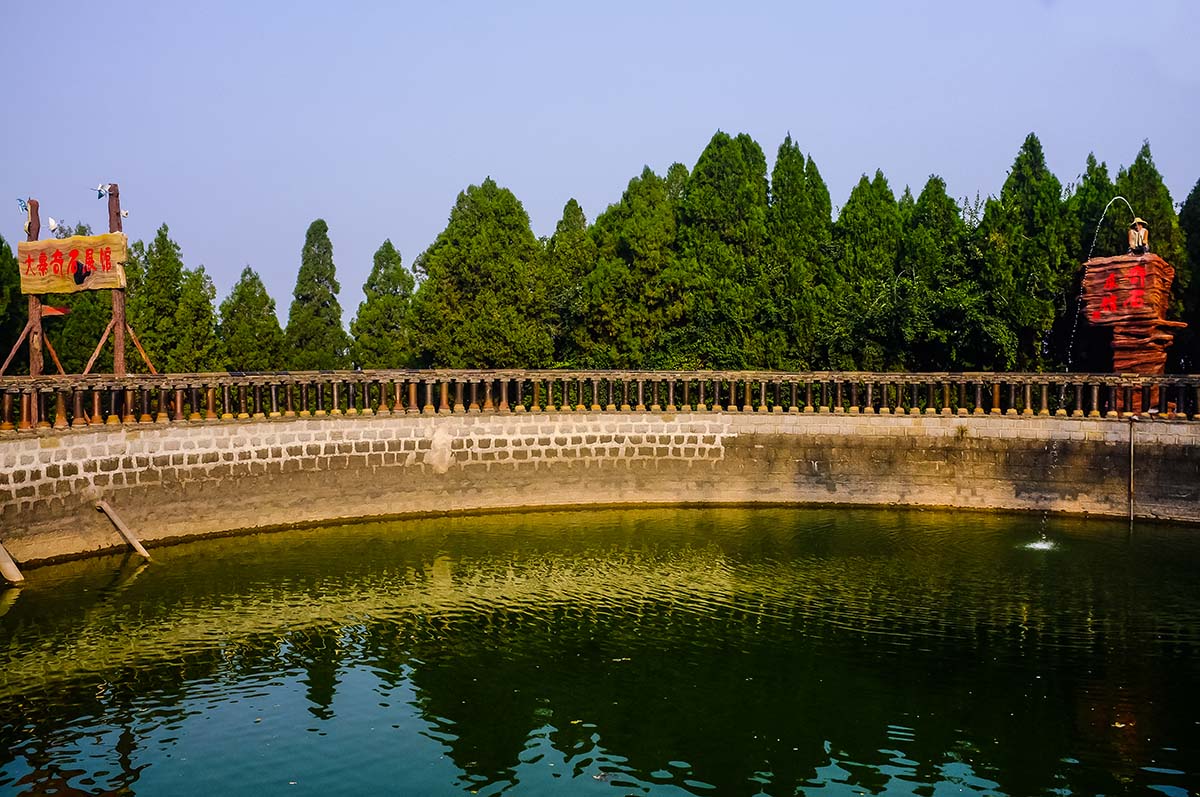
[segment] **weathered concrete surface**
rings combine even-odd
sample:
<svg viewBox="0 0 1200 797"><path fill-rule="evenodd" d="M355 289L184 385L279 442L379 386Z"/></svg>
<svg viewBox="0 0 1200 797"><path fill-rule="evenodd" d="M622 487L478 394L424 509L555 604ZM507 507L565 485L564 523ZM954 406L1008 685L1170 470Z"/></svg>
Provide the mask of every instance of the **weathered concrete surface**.
<svg viewBox="0 0 1200 797"><path fill-rule="evenodd" d="M717 413L577 413L517 415L390 416L124 426L5 435L0 440L0 540L22 564L121 546L124 542L94 504L106 499L144 541L346 518L481 509L620 503L839 503L1041 510L1123 516L1128 512L1130 426L1127 421L1033 417ZM1136 424L1136 509L1138 516L1200 522L1200 423L1157 421Z"/></svg>

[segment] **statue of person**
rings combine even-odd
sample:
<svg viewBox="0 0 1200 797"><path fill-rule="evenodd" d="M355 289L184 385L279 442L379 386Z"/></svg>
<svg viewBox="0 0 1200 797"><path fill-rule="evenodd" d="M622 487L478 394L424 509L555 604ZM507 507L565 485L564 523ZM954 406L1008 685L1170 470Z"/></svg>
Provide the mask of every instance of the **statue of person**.
<svg viewBox="0 0 1200 797"><path fill-rule="evenodd" d="M1148 227L1145 221L1139 217L1135 217L1130 226L1128 236L1129 252L1132 254L1143 255L1149 252L1149 244Z"/></svg>

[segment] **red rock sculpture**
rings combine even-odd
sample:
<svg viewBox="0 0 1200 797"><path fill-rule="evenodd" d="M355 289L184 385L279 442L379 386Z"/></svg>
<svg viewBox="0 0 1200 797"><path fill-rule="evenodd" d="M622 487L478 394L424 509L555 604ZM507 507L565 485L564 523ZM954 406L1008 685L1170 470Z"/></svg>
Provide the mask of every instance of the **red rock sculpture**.
<svg viewBox="0 0 1200 797"><path fill-rule="evenodd" d="M1165 372L1166 352L1174 337L1172 329L1185 327L1186 323L1166 320L1174 269L1157 254L1149 253L1092 259L1086 262L1083 284L1083 312L1091 324L1113 327L1113 371L1120 373L1159 374Z"/></svg>

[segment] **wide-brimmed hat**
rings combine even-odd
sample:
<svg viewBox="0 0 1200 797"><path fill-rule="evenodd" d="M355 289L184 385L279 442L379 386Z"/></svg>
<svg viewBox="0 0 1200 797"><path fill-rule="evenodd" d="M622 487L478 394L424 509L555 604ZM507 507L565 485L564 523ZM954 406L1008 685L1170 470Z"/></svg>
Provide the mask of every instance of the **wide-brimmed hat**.
<svg viewBox="0 0 1200 797"><path fill-rule="evenodd" d="M1140 224L1144 226L1148 227L1148 224L1143 219L1139 217L1135 217L1135 219L1131 222L1130 226L1132 227Z"/></svg>

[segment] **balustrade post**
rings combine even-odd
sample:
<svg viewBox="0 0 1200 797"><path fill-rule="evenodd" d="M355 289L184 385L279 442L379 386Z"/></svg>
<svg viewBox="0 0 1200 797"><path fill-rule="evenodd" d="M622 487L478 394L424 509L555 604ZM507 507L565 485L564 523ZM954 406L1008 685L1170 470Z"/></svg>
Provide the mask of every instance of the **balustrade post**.
<svg viewBox="0 0 1200 797"><path fill-rule="evenodd" d="M189 387L191 399L191 411L188 417L189 421L197 422L202 420L203 416L200 411L199 390L195 385Z"/></svg>
<svg viewBox="0 0 1200 797"><path fill-rule="evenodd" d="M812 404L812 384L811 380L807 379L805 381L805 404L803 408L803 413L810 413L814 412L814 408Z"/></svg>
<svg viewBox="0 0 1200 797"><path fill-rule="evenodd" d="M757 408L757 412L764 413L768 412L766 382L765 380L759 379L759 402ZM747 383L749 386L749 381Z"/></svg>
<svg viewBox="0 0 1200 797"><path fill-rule="evenodd" d="M406 414L418 414L422 411L418 396L418 380L409 379L407 385L407 390L408 396L407 403L405 408Z"/></svg>
<svg viewBox="0 0 1200 797"><path fill-rule="evenodd" d="M158 390L158 405L154 420L155 423L168 423L169 419L168 410L169 406L168 389L164 386L160 386Z"/></svg>
<svg viewBox="0 0 1200 797"><path fill-rule="evenodd" d="M477 414L481 413L481 408L478 402L478 381L473 379L469 382L469 396L470 400L466 410L470 413Z"/></svg>
<svg viewBox="0 0 1200 797"><path fill-rule="evenodd" d="M109 399L109 413L106 420L106 425L119 425L121 421L120 402L119 398L120 392L117 388L108 387Z"/></svg>
<svg viewBox="0 0 1200 797"><path fill-rule="evenodd" d="M532 413L542 412L541 397L541 379L534 379L532 382L532 403L529 410Z"/></svg>
<svg viewBox="0 0 1200 797"><path fill-rule="evenodd" d="M982 403L982 381L977 381L975 384L975 396L973 412L974 415L980 415L984 414Z"/></svg>
<svg viewBox="0 0 1200 797"><path fill-rule="evenodd" d="M452 412L461 414L467 411L464 401L464 384L462 380L456 378L454 381L454 402ZM448 383L446 383L448 389Z"/></svg>
<svg viewBox="0 0 1200 797"><path fill-rule="evenodd" d="M358 404L358 390L359 384L349 380L344 382L346 390L346 409L343 413L347 416L356 416L360 414L360 410Z"/></svg>
<svg viewBox="0 0 1200 797"><path fill-rule="evenodd" d="M13 402L11 393L5 392L0 400L0 408L0 431L6 432L16 430L12 420L12 408Z"/></svg>
<svg viewBox="0 0 1200 797"><path fill-rule="evenodd" d="M950 382L947 380L942 382L942 406L939 413L941 415L947 416L953 414L953 411L951 405L951 397L950 393L951 389Z"/></svg>
<svg viewBox="0 0 1200 797"><path fill-rule="evenodd" d="M893 386L891 382L885 380L880 383L881 390L880 403L878 414L883 415L887 415L894 414L891 405L892 388Z"/></svg>
<svg viewBox="0 0 1200 797"><path fill-rule="evenodd" d="M629 403L629 383L627 378L623 377L621 378L622 392L622 403L620 406L620 412L628 412L633 409Z"/></svg>
<svg viewBox="0 0 1200 797"><path fill-rule="evenodd" d="M1048 394L1049 388L1048 382L1042 382L1041 387L1040 405L1039 416L1050 417Z"/></svg>
<svg viewBox="0 0 1200 797"><path fill-rule="evenodd" d="M857 380L852 380L850 383L850 403L849 414L860 414L859 399L859 384Z"/></svg>
<svg viewBox="0 0 1200 797"><path fill-rule="evenodd" d="M873 393L874 383L871 379L866 382L866 400L863 409L864 414L875 414L874 397Z"/></svg>
<svg viewBox="0 0 1200 797"><path fill-rule="evenodd" d="M509 379L502 379L500 382L500 395L499 412L504 413L510 412L510 407L508 399L508 395Z"/></svg>
<svg viewBox="0 0 1200 797"><path fill-rule="evenodd" d="M212 421L217 419L217 415L215 411L215 388L210 385L206 385L204 389L205 393L205 404L204 421Z"/></svg>
<svg viewBox="0 0 1200 797"><path fill-rule="evenodd" d="M439 397L437 411L438 414L448 414L452 412L449 397L449 382L447 378L438 378L438 395Z"/></svg>
<svg viewBox="0 0 1200 797"><path fill-rule="evenodd" d="M1022 415L1026 416L1030 416L1034 414L1032 396L1032 386L1030 382L1026 381L1022 387L1023 398Z"/></svg>
<svg viewBox="0 0 1200 797"><path fill-rule="evenodd" d="M651 404L649 408L651 412L661 412L662 408L659 402L660 384L659 380L655 379L650 381L651 395Z"/></svg>
<svg viewBox="0 0 1200 797"><path fill-rule="evenodd" d="M270 384L271 406L269 417L274 418L282 417L282 414L279 408L279 397L278 392L280 384L276 383Z"/></svg>
<svg viewBox="0 0 1200 797"><path fill-rule="evenodd" d="M237 397L237 408L236 419L243 420L250 418L249 407L249 402L247 392L247 388L245 384L238 384L235 389Z"/></svg>
<svg viewBox="0 0 1200 797"><path fill-rule="evenodd" d="M634 409L638 412L644 412L646 408L644 401L644 380L640 379L636 379L637 385L637 404Z"/></svg>
<svg viewBox="0 0 1200 797"><path fill-rule="evenodd" d="M44 393L38 389L34 394L36 403L37 415L37 428L42 429L51 428L51 424L48 418L48 413L46 409Z"/></svg>
<svg viewBox="0 0 1200 797"><path fill-rule="evenodd" d="M20 416L17 427L19 431L25 431L32 428L32 398L30 392L21 392L21 405Z"/></svg>
<svg viewBox="0 0 1200 797"><path fill-rule="evenodd" d="M775 380L773 384L775 389L774 398L774 403L772 407L772 413L782 414L785 410L785 405L783 399L783 385L782 380Z"/></svg>
<svg viewBox="0 0 1200 797"><path fill-rule="evenodd" d="M300 417L311 417L311 413L309 408L310 392L310 384L306 382L302 382L297 385L301 401L301 408L299 414Z"/></svg>
<svg viewBox="0 0 1200 797"><path fill-rule="evenodd" d="M938 414L937 399L937 387L935 382L931 380L927 382L926 406L923 414L932 415Z"/></svg>
<svg viewBox="0 0 1200 797"><path fill-rule="evenodd" d="M1194 397L1194 401L1193 412L1191 416L1191 420L1200 420L1200 384L1193 387Z"/></svg>
<svg viewBox="0 0 1200 797"><path fill-rule="evenodd" d="M599 412L603 409L599 402L599 381L595 376L590 378L592 389L592 402L589 409L593 412Z"/></svg>
<svg viewBox="0 0 1200 797"><path fill-rule="evenodd" d="M91 392L92 396L92 413L89 421L91 425L103 424L104 420L101 403L101 397L99 388L93 388ZM35 417L41 417L40 406L36 409L40 410Z"/></svg>
<svg viewBox="0 0 1200 797"><path fill-rule="evenodd" d="M80 388L76 387L72 389L72 416L71 427L76 428L86 426L87 423L83 409L83 392Z"/></svg>
<svg viewBox="0 0 1200 797"><path fill-rule="evenodd" d="M790 380L790 402L787 411L790 413L794 413L799 412L798 401L797 403L798 390L798 386L795 380Z"/></svg>
<svg viewBox="0 0 1200 797"><path fill-rule="evenodd" d="M492 399L492 379L488 379L483 381L484 401L482 408L482 412L487 413L491 413L495 411L495 406Z"/></svg>
<svg viewBox="0 0 1200 797"><path fill-rule="evenodd" d="M175 422L181 422L185 420L186 416L184 410L184 392L183 388L177 386L174 391L174 415L172 420Z"/></svg>
<svg viewBox="0 0 1200 797"><path fill-rule="evenodd" d="M315 406L314 417L325 417L327 413L325 409L325 384L319 380L313 383L314 390Z"/></svg>
<svg viewBox="0 0 1200 797"><path fill-rule="evenodd" d="M708 407L705 396L705 387L707 380L702 378L698 380L698 396L696 408L696 412L708 412Z"/></svg>
<svg viewBox="0 0 1200 797"><path fill-rule="evenodd" d="M1009 405L1005 413L1008 416L1014 416L1018 415L1017 404L1017 384L1014 382L1009 382Z"/></svg>
<svg viewBox="0 0 1200 797"><path fill-rule="evenodd" d="M1104 416L1111 419L1120 417L1117 407L1117 386L1114 384L1109 384L1109 394L1108 409Z"/></svg>
<svg viewBox="0 0 1200 797"><path fill-rule="evenodd" d="M966 396L966 382L958 382L958 402L957 415L962 416L968 415Z"/></svg>
<svg viewBox="0 0 1200 797"><path fill-rule="evenodd" d="M729 381L729 392L726 407L726 412L738 412L736 393L737 393L737 384L735 380L731 378Z"/></svg>
<svg viewBox="0 0 1200 797"><path fill-rule="evenodd" d="M266 413L264 410L264 406L261 383L253 385L254 407L254 412L252 417L257 420L266 418Z"/></svg>
<svg viewBox="0 0 1200 797"><path fill-rule="evenodd" d="M66 407L65 390L61 388L55 391L55 419L53 424L53 428L58 429L64 429L68 428Z"/></svg>

